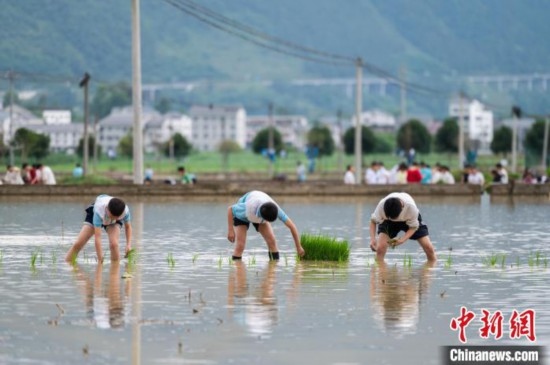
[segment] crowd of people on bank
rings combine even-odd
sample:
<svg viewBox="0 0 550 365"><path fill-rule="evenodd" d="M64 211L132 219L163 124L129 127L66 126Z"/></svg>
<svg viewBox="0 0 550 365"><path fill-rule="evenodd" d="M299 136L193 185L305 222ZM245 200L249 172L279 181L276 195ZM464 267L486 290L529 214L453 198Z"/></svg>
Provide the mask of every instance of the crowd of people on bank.
<svg viewBox="0 0 550 365"><path fill-rule="evenodd" d="M0 184L15 185L56 185L56 180L55 175L50 167L42 164L35 164L31 165L27 163L23 163L21 168L11 165L7 165L5 176L0 180Z"/></svg>
<svg viewBox="0 0 550 365"><path fill-rule="evenodd" d="M366 170L364 176L364 183L369 185L386 184L452 184L459 183L479 185L485 185L486 183L501 184L505 184L509 183L510 179L504 163L499 162L490 171L490 178L486 180L485 175L480 171L476 165L466 164L460 176L455 177L448 166L437 163L432 167L424 162L419 163L414 161L410 163L402 162L394 166L388 170L381 161L373 161ZM526 169L520 181L529 184L544 183L548 181L546 175L538 175L532 170ZM348 165L344 175L344 184L356 184L355 169L352 165Z"/></svg>

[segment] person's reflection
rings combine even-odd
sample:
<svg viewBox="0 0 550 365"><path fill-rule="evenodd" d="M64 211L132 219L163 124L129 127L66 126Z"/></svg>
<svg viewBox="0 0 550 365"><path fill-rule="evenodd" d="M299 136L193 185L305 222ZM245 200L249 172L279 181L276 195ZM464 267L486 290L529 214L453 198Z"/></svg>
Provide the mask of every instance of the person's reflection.
<svg viewBox="0 0 550 365"><path fill-rule="evenodd" d="M130 283L125 283L123 289L121 282L120 261L112 261L110 265L109 274L109 279L107 283L103 283L103 275L104 265L100 264L96 265L96 270L93 276L89 274L79 265L74 266L76 278L85 300L86 311L89 317L96 325L99 328L105 329L110 328L118 328L124 326L126 314L125 309L125 303L129 297ZM121 294L124 289L124 296Z"/></svg>
<svg viewBox="0 0 550 365"><path fill-rule="evenodd" d="M385 263L380 263L373 266L371 272L370 292L372 308L372 313L376 323L380 326L383 331L388 332L398 336L415 333L417 328L420 314L420 307L424 296L426 296L431 282L431 270L433 264L428 263L417 270L410 269L405 267L389 266Z"/></svg>
<svg viewBox="0 0 550 365"><path fill-rule="evenodd" d="M230 312L230 316L234 317L237 322L245 326L252 336L265 336L270 334L273 326L278 322L278 314L277 301L274 290L276 277L276 270L277 262L271 261L268 263L263 273L256 272L248 273L245 264L240 260L233 261L234 267L230 272L228 286L228 307ZM259 284L254 277L248 280L246 275L255 275L260 279Z"/></svg>

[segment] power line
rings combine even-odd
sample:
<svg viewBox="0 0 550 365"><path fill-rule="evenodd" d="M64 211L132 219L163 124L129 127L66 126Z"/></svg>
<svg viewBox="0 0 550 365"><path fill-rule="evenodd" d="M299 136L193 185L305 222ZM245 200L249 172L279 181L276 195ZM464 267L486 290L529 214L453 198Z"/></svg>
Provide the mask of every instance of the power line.
<svg viewBox="0 0 550 365"><path fill-rule="evenodd" d="M224 32L231 34L251 43L276 52L295 57L308 61L339 66L350 66L355 64L356 58L323 51L297 44L275 36L266 33L227 17L206 7L200 5L191 0L162 0L175 7L181 11L195 18L204 23ZM390 81L396 82L405 86L412 92L419 94L441 97L445 94L449 95L448 91L439 90L415 83L403 81L389 72L369 63L363 62L362 67L365 71Z"/></svg>
<svg viewBox="0 0 550 365"><path fill-rule="evenodd" d="M231 34L251 43L255 44L261 47L269 49L273 51L295 57L312 62L328 64L338 66L349 66L351 62L340 60L319 58L318 53L313 56L300 53L296 51L286 50L280 47L283 45L280 42L275 45L266 44L265 40L259 40L254 38L254 34L249 32L245 32L242 30L235 30L235 27L230 26L225 23L220 24L207 15L197 12L183 4L179 3L175 0L162 0L165 2L175 7L197 19L221 31Z"/></svg>

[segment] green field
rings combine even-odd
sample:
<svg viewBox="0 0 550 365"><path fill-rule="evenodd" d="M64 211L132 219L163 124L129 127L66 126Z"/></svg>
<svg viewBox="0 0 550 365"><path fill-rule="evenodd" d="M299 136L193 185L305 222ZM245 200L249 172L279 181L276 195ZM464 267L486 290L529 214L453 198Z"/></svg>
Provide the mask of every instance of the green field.
<svg viewBox="0 0 550 365"><path fill-rule="evenodd" d="M183 159L177 160L151 155L144 156L144 168L151 167L155 173L155 177L164 176L177 177L177 166L185 166L187 171L199 176L219 173L250 174L269 176L270 164L266 157L247 151L230 154L226 167L224 165L222 155L217 152L195 152ZM101 180L101 176L112 176L117 177L132 174L133 164L132 159L121 157L111 160L106 157L102 157L95 163L92 157L89 161L89 170L95 179ZM308 178L322 178L326 176L337 176L344 173L346 165L350 164L354 165L354 156L336 153L331 156L317 159L314 174L308 174ZM59 154L52 154L40 162L50 166L57 176L68 176L77 162L82 163L78 157ZM277 158L272 167L274 175L283 174L294 176L297 162L301 161L308 167L308 160L302 152L291 151L285 158ZM458 160L456 155L430 153L426 155L417 155L416 161L424 161L431 165L438 162L450 166L455 176L459 176ZM365 169L373 160L383 161L387 169L389 169L404 159L394 154L368 154L363 156L363 165ZM491 167L500 160L501 156L479 156L478 165L487 177ZM522 171L522 159L519 157L520 164L517 171ZM21 161L16 159L15 163L20 167ZM29 160L30 164L36 161ZM4 163L8 163L6 158Z"/></svg>

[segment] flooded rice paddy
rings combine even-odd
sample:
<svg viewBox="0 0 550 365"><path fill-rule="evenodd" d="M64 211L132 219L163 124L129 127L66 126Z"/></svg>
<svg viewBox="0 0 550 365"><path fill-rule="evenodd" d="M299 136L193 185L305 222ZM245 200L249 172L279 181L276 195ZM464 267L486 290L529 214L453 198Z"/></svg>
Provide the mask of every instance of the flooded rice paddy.
<svg viewBox="0 0 550 365"><path fill-rule="evenodd" d="M293 198L278 200L301 232L324 233L347 239L352 244L350 260L347 264L297 262L290 232L278 221L274 226L281 252L280 262L269 262L264 242L252 228L249 232L247 247L241 263L229 261L232 250L226 238L226 208L234 199L204 202L127 199L133 215L134 245L139 254L136 262L96 264L93 243L89 243L73 268L62 259L80 229L88 199L20 201L3 198L0 202L0 364L404 364L440 364L440 346L461 344L457 332L450 328L451 319L459 316L461 306L477 315L466 329L467 344L550 345L550 291L549 280L550 236L548 230L549 199L492 201L487 197L416 199L440 259L434 267L426 266L424 255L414 240L388 252L385 265L375 265L369 246L369 217L378 200L311 201ZM532 308L536 314L536 339L533 343L525 336L510 339L508 322L514 310L520 313ZM503 337L482 339L480 333L482 310L504 314ZM104 234L104 251L108 250Z"/></svg>

